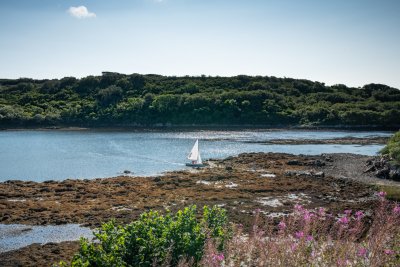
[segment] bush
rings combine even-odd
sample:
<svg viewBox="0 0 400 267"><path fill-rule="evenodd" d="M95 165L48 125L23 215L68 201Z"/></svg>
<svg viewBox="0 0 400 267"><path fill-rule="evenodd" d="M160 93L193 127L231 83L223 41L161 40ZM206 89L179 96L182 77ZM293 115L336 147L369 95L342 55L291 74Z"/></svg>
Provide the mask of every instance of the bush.
<svg viewBox="0 0 400 267"><path fill-rule="evenodd" d="M393 135L388 142L386 146L382 149L380 153L383 155L387 155L392 159L396 162L394 163L400 164L400 131L399 131Z"/></svg>
<svg viewBox="0 0 400 267"><path fill-rule="evenodd" d="M197 219L196 206L191 206L179 211L174 216L169 212L164 216L155 211L151 211L142 214L138 220L125 226L117 226L114 221L103 224L99 230L94 232L95 237L95 241L91 242L86 239L82 239L79 253L75 255L70 265L75 267L86 266L143 266L176 265L181 261L189 260L194 264L198 263L203 257L204 246L207 239L212 238L219 250L223 250L223 245L227 237L227 233L226 229L227 223L226 211L220 208L215 206L211 208L204 206L203 211L203 216L201 220Z"/></svg>

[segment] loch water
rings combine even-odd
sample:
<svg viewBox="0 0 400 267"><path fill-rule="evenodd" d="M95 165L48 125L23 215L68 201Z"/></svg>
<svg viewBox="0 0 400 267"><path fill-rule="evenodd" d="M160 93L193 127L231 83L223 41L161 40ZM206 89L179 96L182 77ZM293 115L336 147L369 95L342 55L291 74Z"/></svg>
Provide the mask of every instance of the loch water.
<svg viewBox="0 0 400 267"><path fill-rule="evenodd" d="M246 152L278 152L315 155L323 153L353 153L367 155L374 155L384 146L380 145L360 145L308 144L296 145L278 144L262 144L270 139L325 139L349 137L361 138L379 136L391 136L391 132L336 131L273 130L209 131L98 131L91 130L85 131L41 130L28 130L24 131L0 131L0 181L13 180L28 180L35 181L72 179L88 179L118 176L125 170L131 171L134 175L143 176L155 175L167 171L185 169L186 157L196 139L200 139L200 150L203 159L216 158L224 158Z"/></svg>

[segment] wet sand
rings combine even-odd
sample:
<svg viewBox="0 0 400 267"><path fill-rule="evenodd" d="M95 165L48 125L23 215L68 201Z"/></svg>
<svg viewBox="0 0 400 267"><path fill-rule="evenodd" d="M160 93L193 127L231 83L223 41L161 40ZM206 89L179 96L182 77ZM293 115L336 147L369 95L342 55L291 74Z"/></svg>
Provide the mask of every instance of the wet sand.
<svg viewBox="0 0 400 267"><path fill-rule="evenodd" d="M231 221L250 226L253 221L253 210L260 209L263 215L276 218L292 211L294 204L300 203L309 208L325 207L334 213L348 209L370 210L375 200L374 189L369 183L379 180L367 174L363 174L365 163L370 157L350 154L329 154L318 156L301 156L277 153L251 153L228 158L223 160L209 160L210 167L199 170L169 172L162 176L150 177L130 177L122 176L104 179L84 180L49 181L41 183L17 181L8 181L0 184L0 223L7 224L15 223L33 225L57 225L69 223L77 223L94 228L114 217L118 223L128 223L137 218L140 213L151 209L162 210L168 209L175 211L193 203L199 207L206 205L219 205L227 209ZM63 257L70 257L77 248L77 242L64 242L51 245L51 249L47 249L45 245L34 245L17 250L0 254L0 266L49 266ZM34 254L34 261L28 264L26 259ZM61 253L57 254L57 248L61 249Z"/></svg>

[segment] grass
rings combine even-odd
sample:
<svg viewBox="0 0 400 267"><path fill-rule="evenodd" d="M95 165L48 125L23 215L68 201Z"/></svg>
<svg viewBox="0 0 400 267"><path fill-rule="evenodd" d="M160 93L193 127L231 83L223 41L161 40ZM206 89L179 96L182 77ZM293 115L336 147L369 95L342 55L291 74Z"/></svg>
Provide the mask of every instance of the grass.
<svg viewBox="0 0 400 267"><path fill-rule="evenodd" d="M390 185L378 185L379 191L383 191L387 193L386 197L387 197L388 201L389 200L400 202L400 186Z"/></svg>

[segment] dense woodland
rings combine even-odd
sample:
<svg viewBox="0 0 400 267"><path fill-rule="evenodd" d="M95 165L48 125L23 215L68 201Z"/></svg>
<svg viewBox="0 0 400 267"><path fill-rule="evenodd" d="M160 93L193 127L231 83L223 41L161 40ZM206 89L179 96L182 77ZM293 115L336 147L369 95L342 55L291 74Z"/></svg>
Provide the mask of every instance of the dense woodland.
<svg viewBox="0 0 400 267"><path fill-rule="evenodd" d="M322 83L299 79L253 76L218 77L200 76L195 77L187 76L183 77L133 74L129 75L109 72L105 72L100 76L90 76L79 79L72 77L49 80L37 80L25 78L17 79L0 79L0 124L1 128L14 127L61 126L145 126L168 125L236 125L281 126L372 126L397 128L400 124L400 90L381 84L369 84L359 88L351 88L341 84L328 87Z"/></svg>

